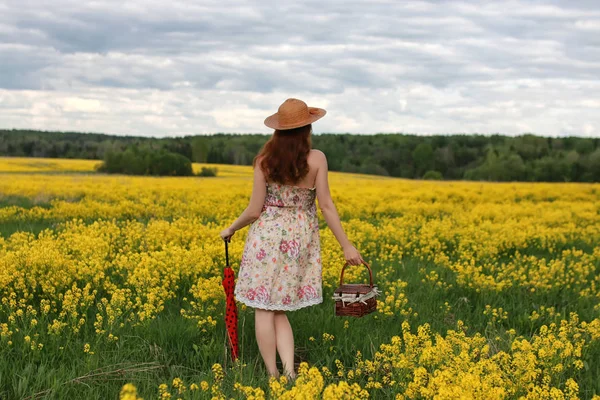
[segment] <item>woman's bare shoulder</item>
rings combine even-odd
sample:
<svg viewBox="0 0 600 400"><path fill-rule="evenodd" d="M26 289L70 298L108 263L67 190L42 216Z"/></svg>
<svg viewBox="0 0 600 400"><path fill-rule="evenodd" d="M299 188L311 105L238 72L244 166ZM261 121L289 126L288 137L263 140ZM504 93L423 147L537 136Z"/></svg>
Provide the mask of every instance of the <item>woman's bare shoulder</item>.
<svg viewBox="0 0 600 400"><path fill-rule="evenodd" d="M319 163L325 161L326 161L326 157L324 153L320 150L316 149L311 149L309 154L309 158L312 158L315 162Z"/></svg>

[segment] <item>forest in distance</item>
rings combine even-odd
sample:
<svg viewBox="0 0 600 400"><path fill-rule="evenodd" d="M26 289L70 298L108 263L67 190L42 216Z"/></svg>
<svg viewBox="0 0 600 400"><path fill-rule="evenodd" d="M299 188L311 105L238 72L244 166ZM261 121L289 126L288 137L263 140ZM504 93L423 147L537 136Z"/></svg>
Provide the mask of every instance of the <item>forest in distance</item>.
<svg viewBox="0 0 600 400"><path fill-rule="evenodd" d="M313 147L322 151L327 155L330 170L417 179L555 182L600 182L600 138L566 137L545 137L529 134L517 136L468 134L426 136L406 134L379 134L367 135L322 133L311 136ZM103 159L107 152L118 152L134 146L142 149L165 150L183 155L193 162L241 165L250 165L254 157L270 136L262 134L217 134L162 138L91 133L14 130L0 130L0 156L37 157L84 159Z"/></svg>

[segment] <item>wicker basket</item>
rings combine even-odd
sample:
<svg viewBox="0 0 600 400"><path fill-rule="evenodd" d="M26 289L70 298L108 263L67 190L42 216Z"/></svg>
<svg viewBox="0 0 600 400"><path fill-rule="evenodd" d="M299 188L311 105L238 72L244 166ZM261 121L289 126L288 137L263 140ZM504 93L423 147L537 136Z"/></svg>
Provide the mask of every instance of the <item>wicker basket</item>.
<svg viewBox="0 0 600 400"><path fill-rule="evenodd" d="M363 261L369 272L370 284L343 284L343 277L345 269L349 264L347 262L342 269L340 279L340 286L334 291L335 311L335 316L346 316L361 317L375 311L377 307L377 302L376 297L382 294L373 283L372 271L369 265Z"/></svg>

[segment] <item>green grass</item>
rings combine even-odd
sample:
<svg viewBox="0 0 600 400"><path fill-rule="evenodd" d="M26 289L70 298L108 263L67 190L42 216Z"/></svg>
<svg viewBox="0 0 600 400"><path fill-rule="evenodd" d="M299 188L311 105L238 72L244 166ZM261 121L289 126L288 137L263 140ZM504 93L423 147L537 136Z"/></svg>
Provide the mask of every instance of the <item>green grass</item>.
<svg viewBox="0 0 600 400"><path fill-rule="evenodd" d="M25 196L15 195L4 195L0 194L0 208L11 206L15 206L23 208L28 209L32 208L36 206L45 208L49 208L51 207L50 203L46 202L37 202L30 198Z"/></svg>
<svg viewBox="0 0 600 400"><path fill-rule="evenodd" d="M29 232L33 234L37 237L39 233L46 229L53 229L57 226L57 222L53 221L47 221L42 220L38 221L12 221L0 223L0 236L7 238L16 232Z"/></svg>

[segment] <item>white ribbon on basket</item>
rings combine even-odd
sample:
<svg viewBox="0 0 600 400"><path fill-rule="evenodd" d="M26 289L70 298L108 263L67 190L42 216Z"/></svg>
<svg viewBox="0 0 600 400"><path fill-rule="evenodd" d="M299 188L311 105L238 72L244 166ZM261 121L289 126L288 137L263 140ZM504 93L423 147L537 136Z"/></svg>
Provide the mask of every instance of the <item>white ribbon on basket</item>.
<svg viewBox="0 0 600 400"><path fill-rule="evenodd" d="M356 302L360 302L366 305L366 300L380 295L381 291L376 286L372 286L374 287L368 292L357 297L356 294L350 293L334 293L333 300L338 301L342 301L344 307L346 303L351 304Z"/></svg>

